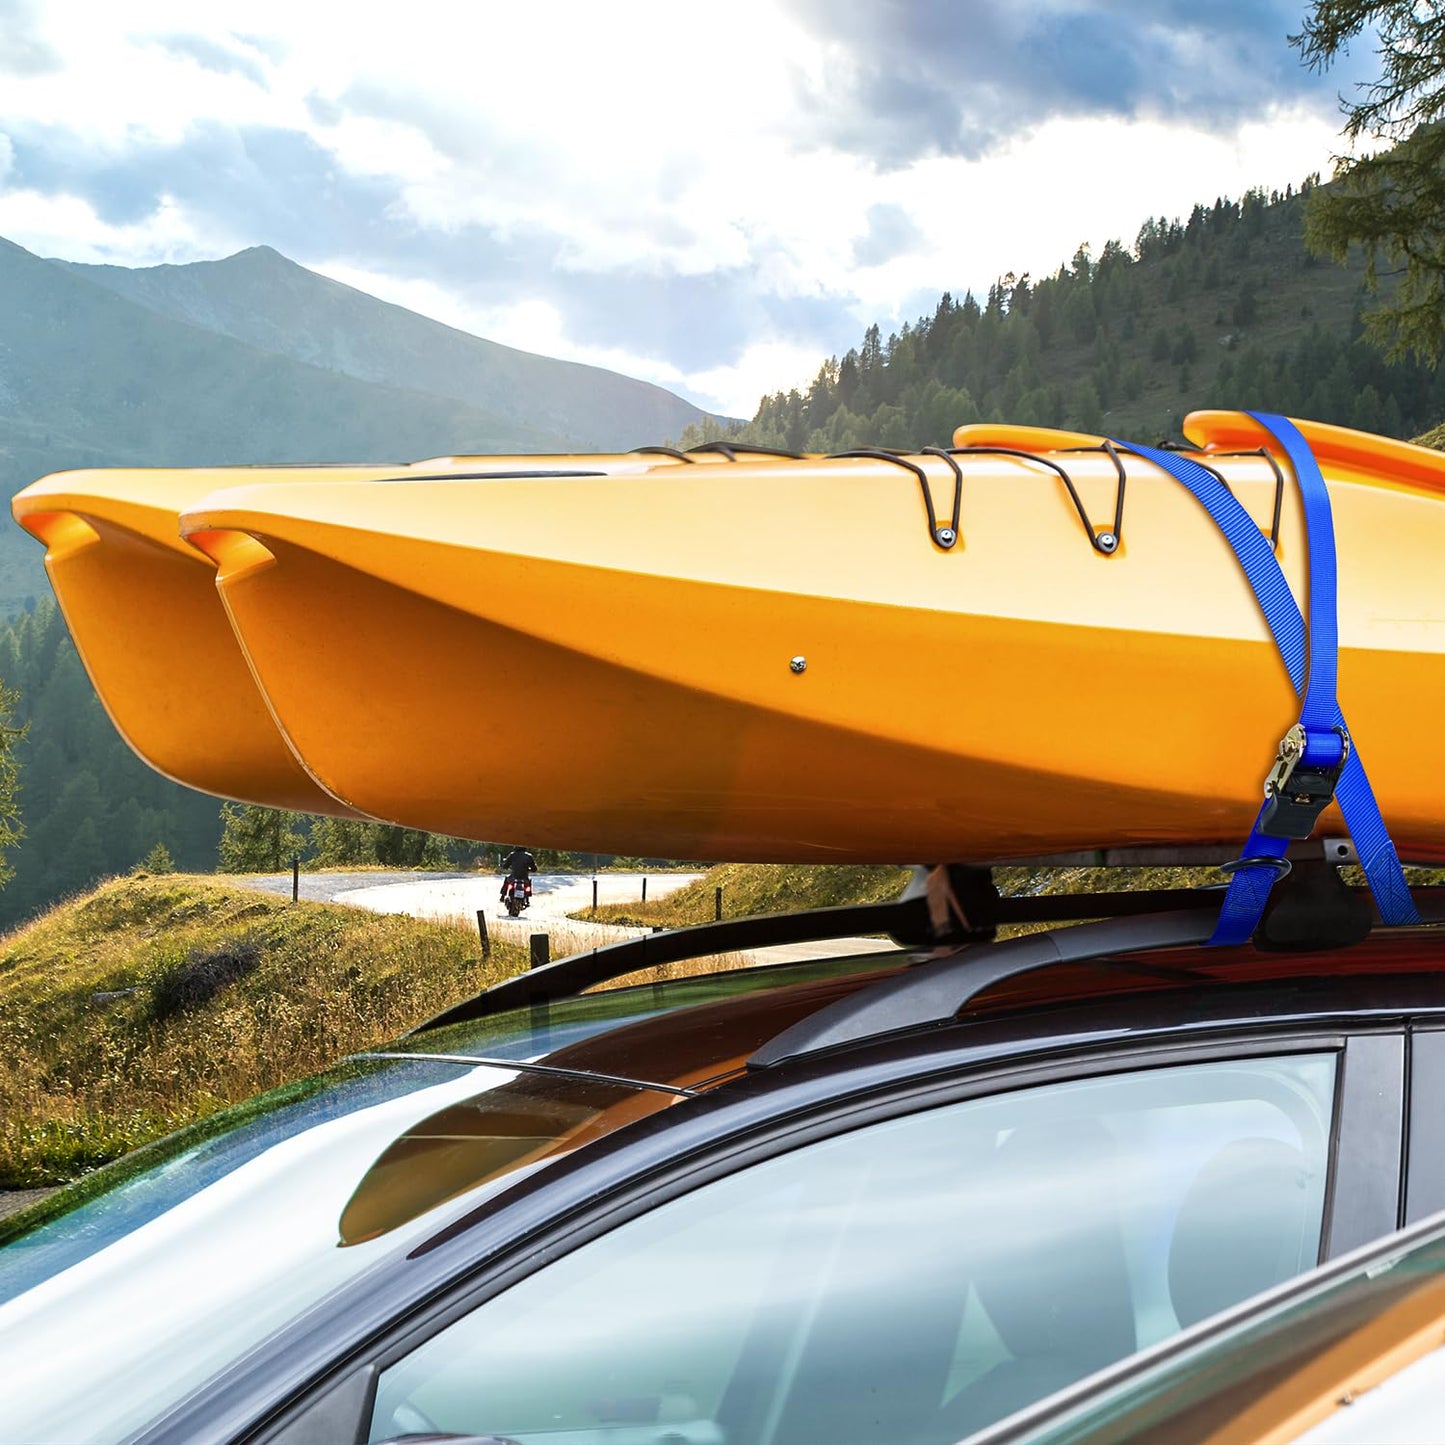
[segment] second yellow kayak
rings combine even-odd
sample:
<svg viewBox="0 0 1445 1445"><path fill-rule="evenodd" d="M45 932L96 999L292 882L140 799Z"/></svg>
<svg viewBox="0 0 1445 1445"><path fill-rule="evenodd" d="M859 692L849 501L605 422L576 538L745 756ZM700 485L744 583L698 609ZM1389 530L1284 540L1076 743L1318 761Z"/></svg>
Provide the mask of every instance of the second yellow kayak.
<svg viewBox="0 0 1445 1445"><path fill-rule="evenodd" d="M971 438L961 454L750 462L700 476L662 475L488 483L264 484L218 492L183 515L182 530L211 557L235 632L280 728L320 786L356 811L445 832L614 852L778 861L1009 858L1091 847L1231 842L1247 835L1277 740L1298 713L1293 691L1234 556L1193 498L1148 462L1125 456L1128 489L1116 546L1100 544L1116 520L1119 469L1090 439L1009 431ZM1421 724L1445 699L1445 596L1435 559L1445 553L1444 458L1374 438L1334 447L1345 434L1305 425L1322 452L1340 539L1341 700L1398 843L1416 856L1445 857L1445 786L1422 788L1417 749ZM1287 469L1240 420L1204 415L1193 424L1211 462L1267 532L1279 502L1279 558L1298 594L1305 584L1302 524ZM961 536L939 544L958 494Z"/></svg>

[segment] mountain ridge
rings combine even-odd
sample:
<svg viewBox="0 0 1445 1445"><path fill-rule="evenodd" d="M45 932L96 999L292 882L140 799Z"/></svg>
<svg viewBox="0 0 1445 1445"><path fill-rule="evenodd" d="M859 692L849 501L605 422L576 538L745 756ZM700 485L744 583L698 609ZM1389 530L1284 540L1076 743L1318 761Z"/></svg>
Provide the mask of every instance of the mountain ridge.
<svg viewBox="0 0 1445 1445"><path fill-rule="evenodd" d="M0 237L0 489L6 499L41 475L79 467L166 466L269 462L398 461L446 454L572 451L581 439L502 417L451 397L369 381L295 360L132 302L65 263L50 261ZM41 552L8 518L0 532L0 610L8 615L43 590Z"/></svg>
<svg viewBox="0 0 1445 1445"><path fill-rule="evenodd" d="M462 401L507 420L575 439L575 450L625 450L680 434L686 426L700 424L708 413L663 388L610 370L522 351L448 325L315 272L268 246L254 246L216 260L133 268L61 261L57 264L147 309L297 361L362 380Z"/></svg>

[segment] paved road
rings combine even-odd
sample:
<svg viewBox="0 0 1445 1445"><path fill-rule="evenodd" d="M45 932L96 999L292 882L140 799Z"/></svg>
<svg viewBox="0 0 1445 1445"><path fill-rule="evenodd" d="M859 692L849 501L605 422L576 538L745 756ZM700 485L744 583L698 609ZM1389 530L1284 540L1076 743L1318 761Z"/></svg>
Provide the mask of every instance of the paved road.
<svg viewBox="0 0 1445 1445"><path fill-rule="evenodd" d="M506 917L500 901L500 876L471 874L415 876L405 881L378 881L339 888L332 896L334 901L390 913L407 913L417 917L459 917L474 919L478 908L505 921ZM566 922L568 914L590 907L594 880L591 875L539 874L534 875L532 902L522 921L533 924ZM692 873L601 873L596 876L598 904L640 901L645 877L649 899L657 899L690 883L700 875Z"/></svg>
<svg viewBox="0 0 1445 1445"><path fill-rule="evenodd" d="M309 901L334 902L385 913L406 914L417 918L460 919L473 926L478 910L485 912L489 928L506 937L522 937L533 932L587 934L586 942L569 938L569 943L585 947L642 933L647 930L575 922L566 915L589 908L593 897L593 875L534 874L532 904L520 919L510 920L500 903L501 876L488 873L368 870L301 873L299 880L299 896ZM648 899L660 898L699 877L695 873L599 873L596 877L598 904L641 900L645 878ZM263 875L229 875L225 881L288 897L293 889L291 873Z"/></svg>
<svg viewBox="0 0 1445 1445"><path fill-rule="evenodd" d="M408 870L384 871L375 869L360 871L336 871L302 872L299 876L299 896L304 900L318 902L334 901L339 892L373 886L421 881L443 881L478 877L476 873L450 872L431 872ZM219 881L291 897L294 876L288 871L284 873L265 874L218 875Z"/></svg>

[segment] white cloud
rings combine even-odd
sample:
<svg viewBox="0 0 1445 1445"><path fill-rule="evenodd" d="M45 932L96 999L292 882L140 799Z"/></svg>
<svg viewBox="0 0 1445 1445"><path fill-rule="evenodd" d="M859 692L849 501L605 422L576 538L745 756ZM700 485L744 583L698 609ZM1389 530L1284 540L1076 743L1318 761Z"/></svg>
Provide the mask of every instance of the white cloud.
<svg viewBox="0 0 1445 1445"><path fill-rule="evenodd" d="M1054 121L996 155L973 163L935 157L879 180L873 197L903 209L924 237L915 248L877 267L860 267L848 256L828 270L826 251L815 254L815 273L836 284L845 276L868 311L886 314L899 297L922 290L982 291L1008 270L1050 275L1086 240L1096 252L1110 238L1131 246L1141 224L1151 215L1186 216L1194 205L1225 194L1237 200L1251 187L1282 190L1326 163L1333 137L1327 120L1304 109L1274 113L1267 121L1243 126L1234 136L1195 132L1178 125L1109 119Z"/></svg>
<svg viewBox="0 0 1445 1445"><path fill-rule="evenodd" d="M710 410L732 416L752 418L763 395L796 388L804 394L817 374L823 360L814 349L779 341L761 341L749 346L735 363L687 375L686 382L692 395Z"/></svg>
<svg viewBox="0 0 1445 1445"><path fill-rule="evenodd" d="M183 210L167 199L144 220L128 225L106 224L86 201L76 197L43 195L30 189L0 190L0 234L41 256L88 263L144 266L211 258L218 252L238 248L230 238L209 229L205 234Z"/></svg>
<svg viewBox="0 0 1445 1445"><path fill-rule="evenodd" d="M1006 270L1051 273L1082 241L1131 240L1147 214L1186 214L1195 202L1288 184L1329 165L1336 123L1302 104L1225 134L1136 119L1051 120L981 161L934 157L880 174L861 156L801 146L796 77L824 78L830 48L801 30L779 0L732 0L727 8L638 0L621 7L569 0L538 6L479 5L466 0L409 0L403 15L379 0L355 0L345 11L278 0L127 0L62 0L38 10L41 41L62 58L60 71L8 78L0 102L0 233L47 254L136 265L215 254L273 237L233 233L194 190L132 223L105 225L82 199L41 193L23 170L27 147L63 134L88 157L124 159L140 143L180 144L202 127L303 131L330 155L340 176L377 184L377 210L340 251L333 237L297 258L386 298L511 345L613 367L683 390L726 412L751 413L761 393L807 383L838 336L859 336L870 320L897 325L910 296L983 289ZM602 288L618 271L667 277L750 276L758 302L751 341L700 370L655 353L623 331L583 344L581 326L544 298L517 294L505 308L479 309L440 272L419 280L427 247L402 280L380 258L472 227L509 239L547 238L559 267ZM832 311L831 344L780 332L779 304L812 300ZM898 218L894 244L859 248L880 208Z"/></svg>

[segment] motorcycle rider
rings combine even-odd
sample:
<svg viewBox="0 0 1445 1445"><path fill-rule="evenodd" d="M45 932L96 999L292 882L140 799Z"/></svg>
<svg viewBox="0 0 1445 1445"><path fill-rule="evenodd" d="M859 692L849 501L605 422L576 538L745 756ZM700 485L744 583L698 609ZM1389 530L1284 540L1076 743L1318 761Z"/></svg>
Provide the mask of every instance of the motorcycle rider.
<svg viewBox="0 0 1445 1445"><path fill-rule="evenodd" d="M505 902L508 884L514 879L525 884L529 876L537 870L535 858L530 851L519 845L514 847L505 862L507 873L503 881L500 897Z"/></svg>

